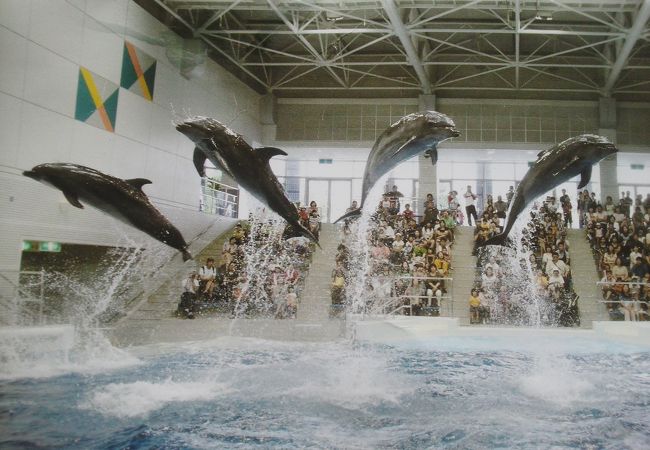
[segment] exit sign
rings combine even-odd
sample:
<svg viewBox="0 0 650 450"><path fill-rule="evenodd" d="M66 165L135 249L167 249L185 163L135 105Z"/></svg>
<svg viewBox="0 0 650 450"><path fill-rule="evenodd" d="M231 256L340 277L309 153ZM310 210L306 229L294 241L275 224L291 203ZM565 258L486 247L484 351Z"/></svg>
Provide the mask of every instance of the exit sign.
<svg viewBox="0 0 650 450"><path fill-rule="evenodd" d="M27 252L61 252L61 243L57 242L49 241L22 241L22 251Z"/></svg>
<svg viewBox="0 0 650 450"><path fill-rule="evenodd" d="M642 164L631 164L631 169L634 170L642 170L644 169L644 165Z"/></svg>

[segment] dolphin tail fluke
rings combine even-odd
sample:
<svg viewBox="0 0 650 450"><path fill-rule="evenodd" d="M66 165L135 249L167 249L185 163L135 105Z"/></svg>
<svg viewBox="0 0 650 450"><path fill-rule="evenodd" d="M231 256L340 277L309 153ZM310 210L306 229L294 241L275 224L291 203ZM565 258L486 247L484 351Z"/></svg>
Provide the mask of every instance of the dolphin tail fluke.
<svg viewBox="0 0 650 450"><path fill-rule="evenodd" d="M505 246L507 241L507 234L503 233L500 234L495 236L494 236L478 246L480 247L490 245L494 245Z"/></svg>
<svg viewBox="0 0 650 450"><path fill-rule="evenodd" d="M355 219L361 216L361 208L358 208L349 212L348 212L336 220L334 223L337 223L342 220L350 218L351 219Z"/></svg>
<svg viewBox="0 0 650 450"><path fill-rule="evenodd" d="M183 249L182 251L183 261L185 262L193 259L193 257L187 249Z"/></svg>

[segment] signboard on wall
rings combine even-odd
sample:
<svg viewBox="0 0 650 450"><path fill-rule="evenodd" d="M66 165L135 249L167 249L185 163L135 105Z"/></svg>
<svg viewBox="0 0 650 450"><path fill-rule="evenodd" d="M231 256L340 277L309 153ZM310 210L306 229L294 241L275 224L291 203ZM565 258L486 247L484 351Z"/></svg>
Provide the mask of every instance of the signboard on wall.
<svg viewBox="0 0 650 450"><path fill-rule="evenodd" d="M61 242L45 241L22 241L22 252L61 252Z"/></svg>

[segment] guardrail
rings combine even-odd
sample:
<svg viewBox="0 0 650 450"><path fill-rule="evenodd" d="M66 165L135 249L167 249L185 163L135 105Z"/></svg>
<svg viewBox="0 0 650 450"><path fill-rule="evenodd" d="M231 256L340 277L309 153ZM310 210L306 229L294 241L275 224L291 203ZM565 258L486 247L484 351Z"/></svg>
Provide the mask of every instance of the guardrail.
<svg viewBox="0 0 650 450"><path fill-rule="evenodd" d="M369 299L372 304L370 308L374 313L393 314L408 311L412 316L414 307L419 308L423 315L433 315L436 311L439 316L453 317L454 312L453 307L453 301L448 301L453 299L453 278L449 277L405 276L376 276L369 278L371 285L374 280L384 281L387 280L391 283L391 295L387 296L374 296ZM421 281L441 281L446 282L445 287L440 296L437 296L435 292L431 292L431 296L426 294L428 289L426 286L418 287L422 291L416 296L414 292L408 293L408 287L404 288L404 285L398 287L398 283L402 283L406 280L410 280L409 286L413 286ZM403 288L403 293L399 294L395 293Z"/></svg>
<svg viewBox="0 0 650 450"><path fill-rule="evenodd" d="M0 272L0 306L2 309L2 322L7 322L8 325L32 325L44 323L44 293L46 272L43 270L39 271L4 271ZM25 306L30 303L37 305L36 311L27 310ZM35 278L35 281L29 282L24 280L31 277ZM18 276L12 279L7 274L15 274Z"/></svg>
<svg viewBox="0 0 650 450"><path fill-rule="evenodd" d="M208 214L214 214L232 218L237 218L238 215L239 189L207 178L202 178L202 194L200 210Z"/></svg>

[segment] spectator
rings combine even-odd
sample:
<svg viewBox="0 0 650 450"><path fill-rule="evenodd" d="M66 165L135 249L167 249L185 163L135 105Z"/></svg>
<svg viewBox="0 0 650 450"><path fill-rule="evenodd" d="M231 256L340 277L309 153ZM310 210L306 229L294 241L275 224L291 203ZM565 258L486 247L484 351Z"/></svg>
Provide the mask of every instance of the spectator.
<svg viewBox="0 0 650 450"><path fill-rule="evenodd" d="M183 279L181 283L182 289L181 299L177 309L177 314L190 319L194 319L195 305L198 290L200 285L198 273L195 271L191 271L185 279Z"/></svg>
<svg viewBox="0 0 650 450"><path fill-rule="evenodd" d="M472 289L470 295L469 301L470 309L470 323L474 324L481 323L482 319L482 306L480 297L478 289Z"/></svg>
<svg viewBox="0 0 650 450"><path fill-rule="evenodd" d="M501 196L499 195L496 202L494 203L494 207L496 212L496 216L499 220L503 221L506 217L506 212L509 204L503 201Z"/></svg>
<svg viewBox="0 0 650 450"><path fill-rule="evenodd" d="M207 258L205 265L200 268L199 273L199 293L211 300L216 284L217 275L217 271L214 265L214 258Z"/></svg>
<svg viewBox="0 0 650 450"><path fill-rule="evenodd" d="M335 269L332 275L332 283L331 296L333 304L342 304L344 299L345 282L346 282L343 270L339 269Z"/></svg>
<svg viewBox="0 0 650 450"><path fill-rule="evenodd" d="M514 190L513 186L509 186L509 189L506 194L506 199L508 206L509 206L511 202L514 195Z"/></svg>
<svg viewBox="0 0 650 450"><path fill-rule="evenodd" d="M478 218L476 209L475 205L477 196L471 191L471 185L467 185L467 190L464 195L466 207L465 209L469 226L472 226L472 217L474 217L475 222L478 222Z"/></svg>

